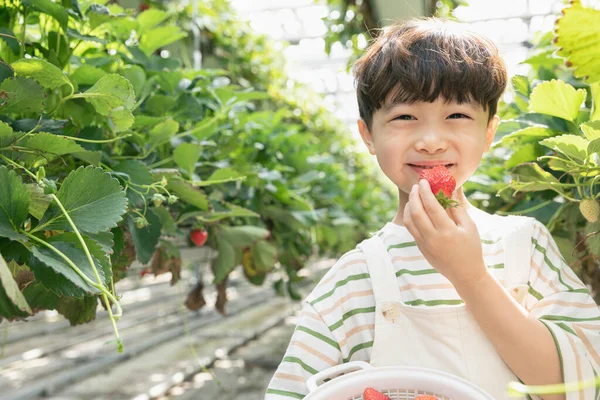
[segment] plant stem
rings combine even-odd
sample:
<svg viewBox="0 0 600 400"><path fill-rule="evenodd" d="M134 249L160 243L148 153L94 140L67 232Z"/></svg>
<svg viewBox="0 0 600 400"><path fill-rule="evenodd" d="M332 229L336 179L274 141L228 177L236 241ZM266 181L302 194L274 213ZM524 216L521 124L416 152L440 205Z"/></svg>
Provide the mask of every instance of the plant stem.
<svg viewBox="0 0 600 400"><path fill-rule="evenodd" d="M510 211L497 211L497 214L502 215L511 215L526 214L544 207L553 202L553 200L549 200L542 203L536 205L524 210L514 211L508 212Z"/></svg>

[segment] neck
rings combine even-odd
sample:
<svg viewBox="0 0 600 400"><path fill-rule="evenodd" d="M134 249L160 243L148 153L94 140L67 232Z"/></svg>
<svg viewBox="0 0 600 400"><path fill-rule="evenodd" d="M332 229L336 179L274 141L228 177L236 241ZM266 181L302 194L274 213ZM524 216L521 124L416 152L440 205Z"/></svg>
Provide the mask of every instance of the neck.
<svg viewBox="0 0 600 400"><path fill-rule="evenodd" d="M408 194L400 189L398 189L399 195L399 206L396 214L392 222L393 223L399 225L404 226L403 219L404 212L405 206L408 202ZM452 197L454 200L458 201L460 207L462 207L467 210L473 206L469 202L464 194L462 187L458 187L455 191Z"/></svg>

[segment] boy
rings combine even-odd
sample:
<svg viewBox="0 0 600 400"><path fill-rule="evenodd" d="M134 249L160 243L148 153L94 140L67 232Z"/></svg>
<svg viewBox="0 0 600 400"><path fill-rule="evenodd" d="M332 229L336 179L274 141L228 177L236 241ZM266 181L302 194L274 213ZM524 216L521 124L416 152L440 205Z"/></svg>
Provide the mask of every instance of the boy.
<svg viewBox="0 0 600 400"><path fill-rule="evenodd" d="M483 154L490 148L498 125L497 104L507 84L506 69L493 42L462 29L460 24L436 19L420 19L393 26L376 39L354 67L360 115L358 125L363 140L387 177L399 188L399 206L396 216L375 235L375 247L363 243L340 258L308 297L289 347L266 392L266 400L302 399L307 393L306 379L332 366L356 360L369 361L373 366L408 365L443 370L476 383L496 399L506 399L507 382L519 380L531 386L593 379L600 370L600 312L583 283L565 263L547 227L530 218L510 218L487 214L469 204L460 187L476 170ZM419 179L421 170L444 164L455 178L458 186L452 197L460 206L444 210L435 198L427 181ZM562 395L531 396L538 399L597 400L599 391L592 388ZM515 220L526 221L530 230L515 226L508 230ZM525 233L525 239L509 244Z"/></svg>

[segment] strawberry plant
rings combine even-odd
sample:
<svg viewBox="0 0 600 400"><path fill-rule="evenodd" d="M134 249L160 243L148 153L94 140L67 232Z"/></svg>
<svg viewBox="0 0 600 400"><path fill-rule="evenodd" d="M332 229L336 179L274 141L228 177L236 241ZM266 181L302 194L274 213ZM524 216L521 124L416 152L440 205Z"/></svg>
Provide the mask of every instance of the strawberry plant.
<svg viewBox="0 0 600 400"><path fill-rule="evenodd" d="M183 262L172 238L189 236L192 229L201 225L207 234L193 234L194 241L217 250L218 256L211 264L215 284L224 297L228 274L239 265L251 283L262 285L269 274L276 274L275 289L298 299L294 285L302 279L298 273L312 255L344 252L365 234L352 228L363 223L372 230L390 216L392 196L386 189L371 186L375 179L365 160L348 150L352 144L348 133L310 93L300 87L289 87L273 45L264 37L253 34L221 0L205 0L198 3L203 34L205 68L195 70L190 64L191 23L191 10L174 4L149 2L145 10L123 8L114 2L73 1L60 3L33 1L4 2L0 7L0 183L0 317L14 321L44 310L56 310L74 325L94 320L99 300L109 312L120 351L123 347L116 324L122 313L114 283L128 275L135 260L144 266L135 276L171 272L173 284L179 279ZM227 298L219 297L218 306L222 311ZM373 213L361 212L369 206ZM204 304L199 297L193 304Z"/></svg>
<svg viewBox="0 0 600 400"><path fill-rule="evenodd" d="M512 79L513 99L501 107L503 121L498 130L499 139L485 158L479 171L466 186L467 193L476 204L492 212L526 214L536 217L548 226L567 261L585 283L593 287L597 301L600 290L600 223L597 219L600 195L600 71L583 59L600 52L599 42L593 38L600 37L598 25L592 22L600 19L600 11L586 8L577 1L566 7L561 17L557 20L555 32L539 35L530 57L525 62L533 68L530 76L516 76ZM505 171L510 171L511 177L505 177Z"/></svg>

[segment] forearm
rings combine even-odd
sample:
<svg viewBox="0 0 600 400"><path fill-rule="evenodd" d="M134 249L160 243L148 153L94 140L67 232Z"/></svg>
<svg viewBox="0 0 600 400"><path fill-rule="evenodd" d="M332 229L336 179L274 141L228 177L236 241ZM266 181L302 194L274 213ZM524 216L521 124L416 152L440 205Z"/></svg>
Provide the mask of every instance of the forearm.
<svg viewBox="0 0 600 400"><path fill-rule="evenodd" d="M511 369L527 385L537 385L563 383L559 355L554 341L550 332L543 323L536 319L528 318L527 312L506 292L499 282L490 275L486 275L477 284L462 288L457 287L457 291L467 307L502 358ZM545 395L543 400L564 400L566 395Z"/></svg>

